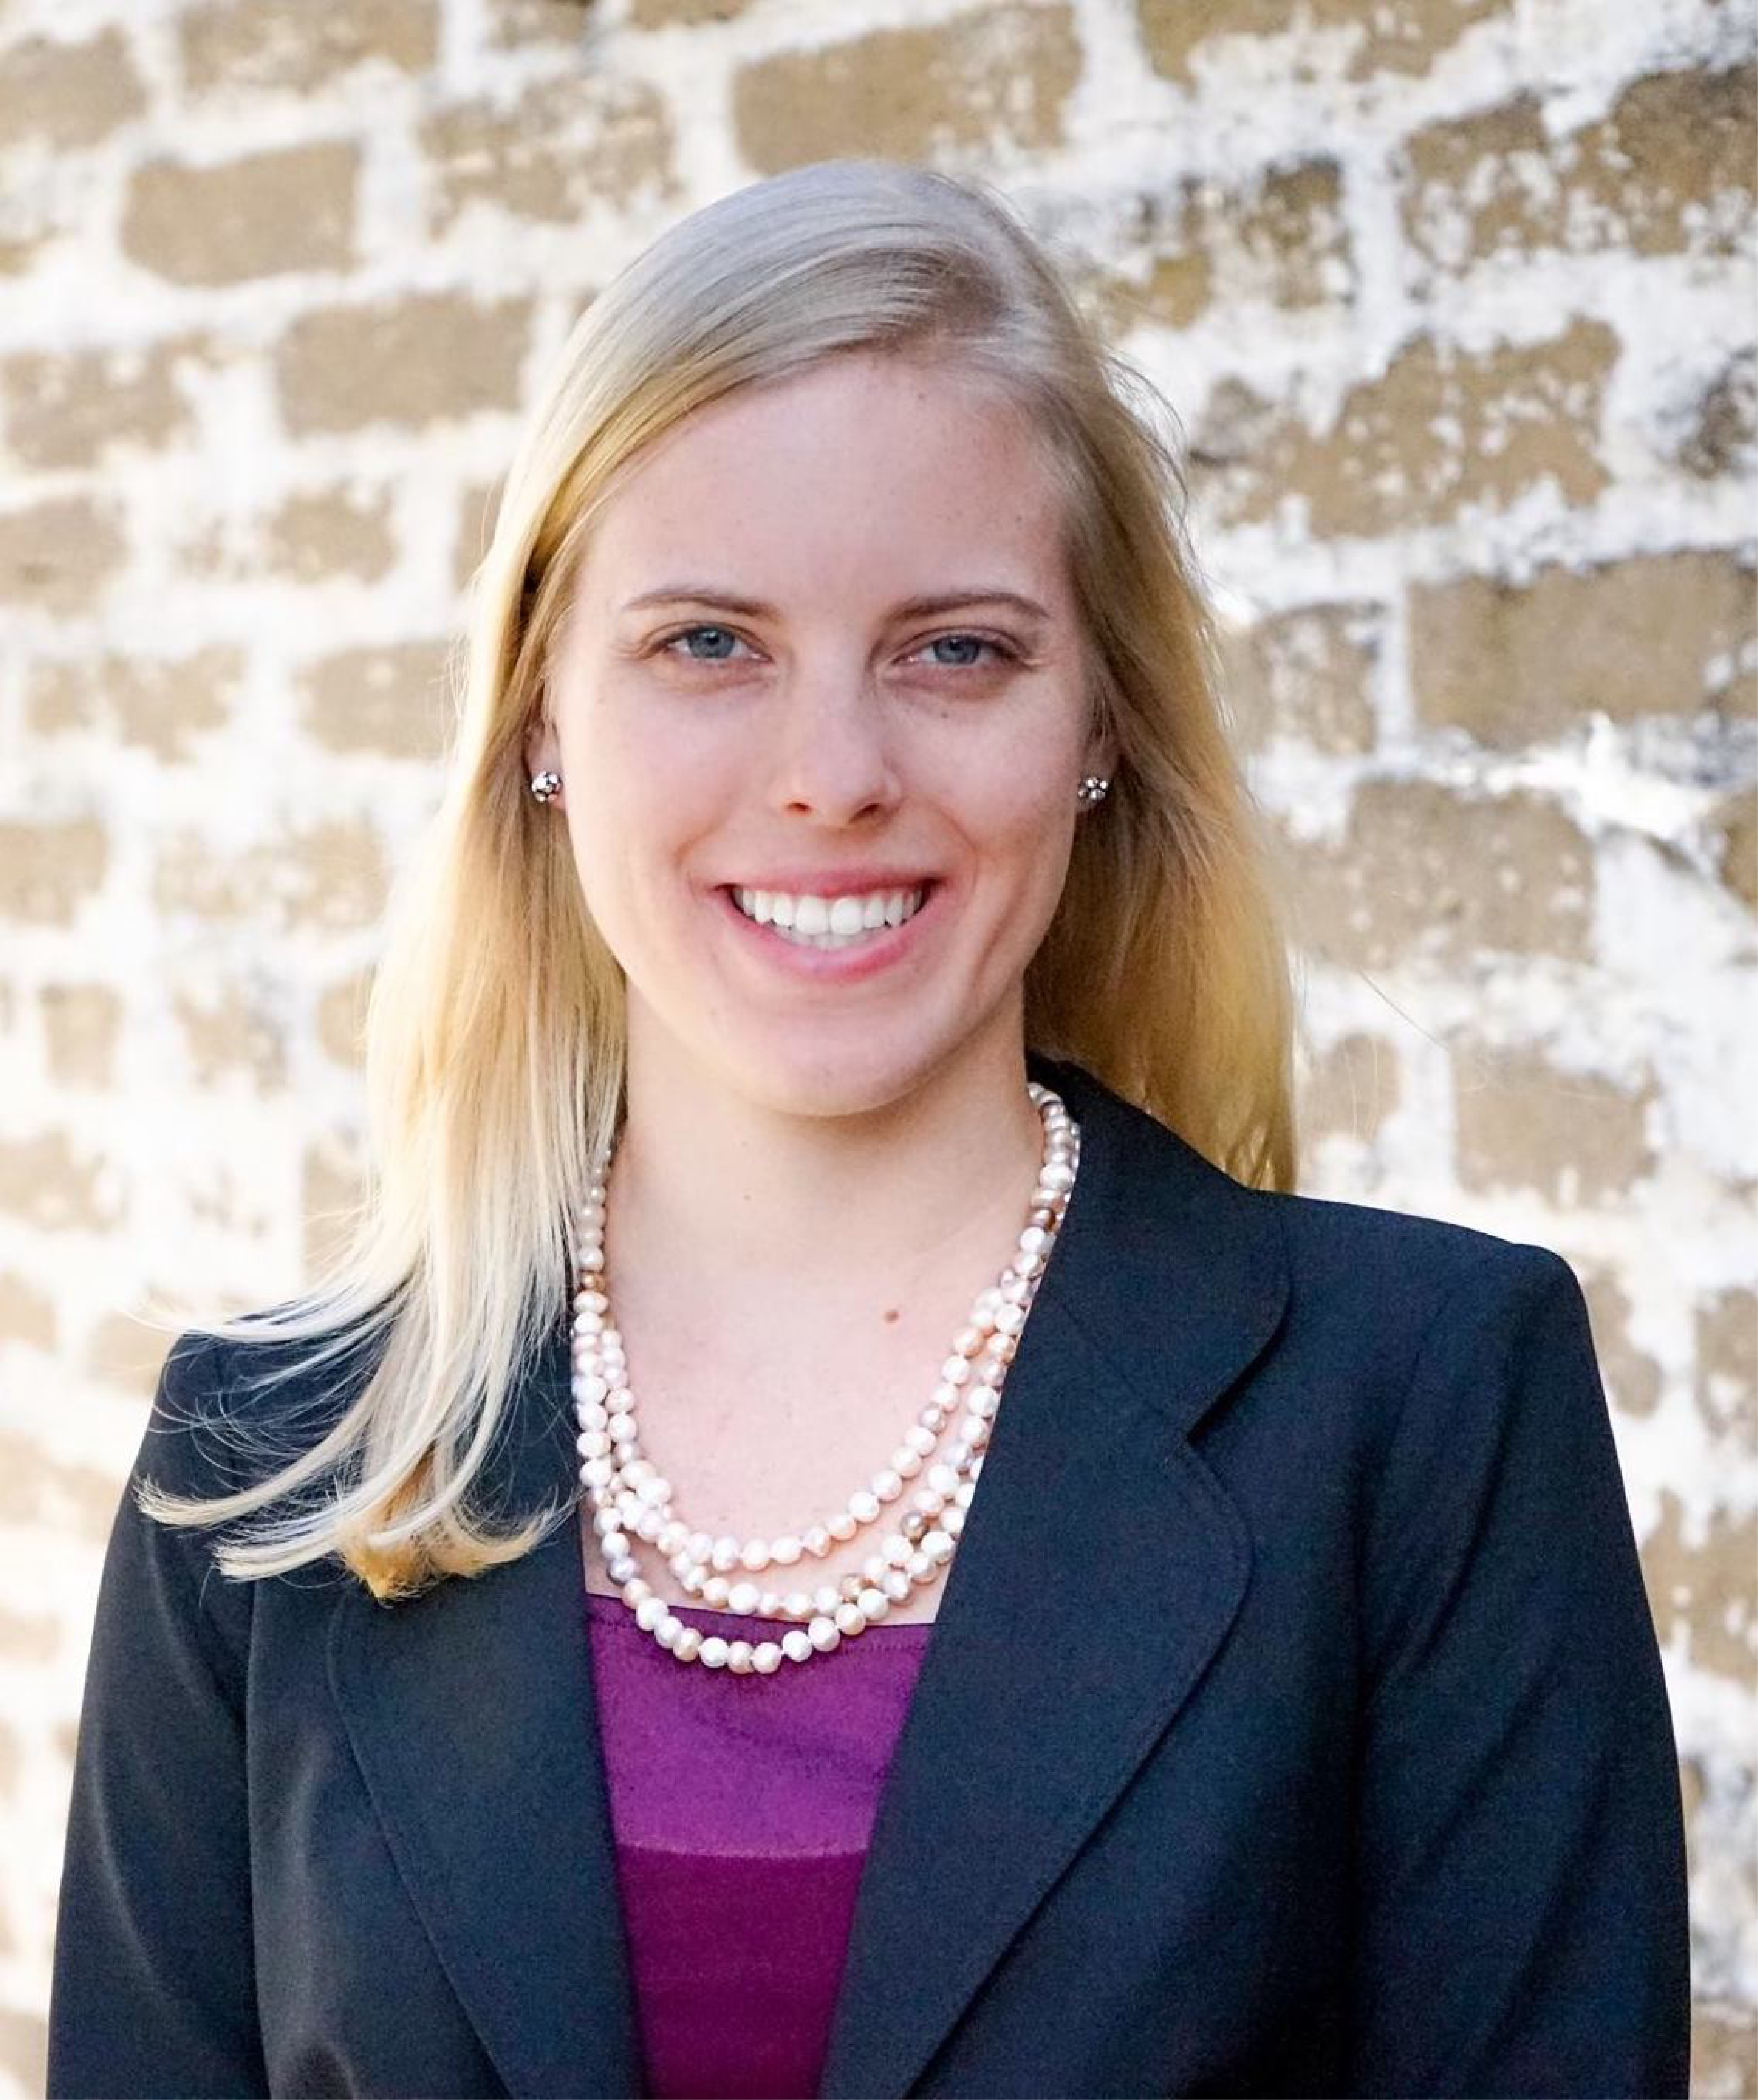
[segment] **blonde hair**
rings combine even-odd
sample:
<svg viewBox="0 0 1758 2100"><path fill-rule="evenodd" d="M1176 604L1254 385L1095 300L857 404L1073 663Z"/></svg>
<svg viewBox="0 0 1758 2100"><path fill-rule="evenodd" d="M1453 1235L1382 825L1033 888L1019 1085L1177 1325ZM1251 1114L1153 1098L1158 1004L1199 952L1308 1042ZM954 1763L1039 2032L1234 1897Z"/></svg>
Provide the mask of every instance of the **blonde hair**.
<svg viewBox="0 0 1758 2100"><path fill-rule="evenodd" d="M254 1360L266 1384L333 1368L315 1433L300 1444L266 1410L227 1418L223 1431L271 1469L233 1493L197 1499L143 1485L139 1506L166 1524L253 1523L214 1547L221 1569L239 1580L285 1573L331 1554L386 1601L522 1556L569 1513L566 1504L495 1531L469 1502L515 1387L564 1316L576 1209L621 1112L625 1057L623 977L585 907L565 827L529 795L523 748L590 526L617 470L682 417L740 387L779 380L841 351L884 351L947 358L994 382L1040 430L1063 501L1071 584L1087 622L1093 705L1120 753L1108 802L1078 830L1063 898L1025 980L1026 1039L1046 1055L1080 1063L1243 1182L1288 1188L1294 1180L1288 966L1256 821L1218 704L1211 630L1183 534L1184 487L1173 449L1153 428L1161 397L1096 338L1045 252L988 186L874 159L811 165L742 188L674 225L599 294L578 321L511 460L491 545L475 577L456 734L443 802L393 898L366 1023L369 1173L347 1246L306 1295L269 1311L190 1330L272 1348Z"/></svg>

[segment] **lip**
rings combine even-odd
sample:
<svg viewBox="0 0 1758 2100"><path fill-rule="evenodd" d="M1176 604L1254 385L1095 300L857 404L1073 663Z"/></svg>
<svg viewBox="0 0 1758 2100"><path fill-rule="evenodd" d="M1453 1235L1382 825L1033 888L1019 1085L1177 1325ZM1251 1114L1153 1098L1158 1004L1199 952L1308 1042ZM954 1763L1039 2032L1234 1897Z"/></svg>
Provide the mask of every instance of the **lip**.
<svg viewBox="0 0 1758 2100"><path fill-rule="evenodd" d="M917 877L914 881L870 881L872 889L923 887L926 892L919 910L900 925L875 933L857 946L831 951L793 942L770 927L748 919L735 902L731 885L721 885L714 893L722 911L757 957L806 981L839 983L861 982L893 966L918 945L924 920L938 921L939 902L947 885L938 879ZM801 893L827 895L859 894L858 890L807 890ZM784 884L740 883L740 888L784 888Z"/></svg>
<svg viewBox="0 0 1758 2100"><path fill-rule="evenodd" d="M862 896L877 892L928 887L938 879L930 873L897 865L859 867L853 865L759 875L742 875L722 887L777 892L795 896L810 894L831 899L846 895Z"/></svg>

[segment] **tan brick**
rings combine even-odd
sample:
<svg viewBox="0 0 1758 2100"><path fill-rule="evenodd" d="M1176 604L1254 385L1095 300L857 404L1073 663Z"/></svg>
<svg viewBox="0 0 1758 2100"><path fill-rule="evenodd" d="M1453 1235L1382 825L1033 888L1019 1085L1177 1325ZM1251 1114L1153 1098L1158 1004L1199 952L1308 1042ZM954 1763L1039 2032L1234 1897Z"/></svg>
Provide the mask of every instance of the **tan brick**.
<svg viewBox="0 0 1758 2100"><path fill-rule="evenodd" d="M760 174L847 154L855 141L863 152L919 162L934 161L947 152L1051 149L1063 143L1064 108L1080 73L1080 49L1069 7L996 1L933 25L880 29L857 38L804 51L784 51L744 65L732 80L732 129L742 158Z"/></svg>
<svg viewBox="0 0 1758 2100"><path fill-rule="evenodd" d="M1146 268L1103 277L1086 290L1085 302L1106 333L1121 333L1143 322L1177 328L1188 326L1212 304L1263 303L1296 311L1329 302L1347 293L1354 275L1341 207L1341 175L1334 161L1310 160L1265 170L1245 190L1233 192L1209 180L1178 184L1164 200L1158 195L1142 199L1132 239L1146 250Z"/></svg>
<svg viewBox="0 0 1758 2100"><path fill-rule="evenodd" d="M112 1475L94 1467L57 1461L20 1432L0 1427L0 1523L37 1528L59 1535L102 1542L108 1535L119 1505L123 1484L121 1474Z"/></svg>
<svg viewBox="0 0 1758 2100"><path fill-rule="evenodd" d="M1579 960L1588 948L1595 888L1592 844L1552 801L1527 789L1473 797L1431 780L1363 781L1356 792L1349 825L1341 845L1291 846L1294 886L1291 898L1301 938L1317 952L1346 968L1378 968L1411 955L1469 977L1497 954L1541 954Z"/></svg>
<svg viewBox="0 0 1758 2100"><path fill-rule="evenodd" d="M359 823L338 819L285 835L231 856L215 852L196 834L175 834L161 852L153 874L152 901L159 912L201 920L253 922L281 929L310 927L323 930L349 930L377 923L386 897L386 871L382 845L375 832Z"/></svg>
<svg viewBox="0 0 1758 2100"><path fill-rule="evenodd" d="M188 658L167 661L120 655L108 655L89 663L52 663L38 666L27 687L31 725L39 734L100 727L125 743L148 749L168 763L192 757L192 739L227 724L245 668L241 651L218 644Z"/></svg>
<svg viewBox="0 0 1758 2100"><path fill-rule="evenodd" d="M1754 2067L1758 2065L1758 2014L1751 2005L1728 2001L1707 2002L1699 1997L1693 2003L1689 2089L1693 2096L1741 2096L1758 2091Z"/></svg>
<svg viewBox="0 0 1758 2100"><path fill-rule="evenodd" d="M1716 871L1722 883L1750 909L1758 909L1758 811L1751 790L1725 796L1707 823Z"/></svg>
<svg viewBox="0 0 1758 2100"><path fill-rule="evenodd" d="M356 194L360 153L351 143L322 143L267 151L214 165L196 166L161 159L143 165L132 178L123 212L120 242L130 259L169 280L188 285L218 285L297 271L347 270L354 265Z"/></svg>
<svg viewBox="0 0 1758 2100"><path fill-rule="evenodd" d="M46 232L27 234L0 233L0 278L15 278L27 276L34 267L38 256L47 244L49 236Z"/></svg>
<svg viewBox="0 0 1758 2100"><path fill-rule="evenodd" d="M1715 1293L1697 1306L1694 1323L1696 1404L1712 1433L1749 1452L1758 1449L1758 1297L1750 1288L1729 1287Z"/></svg>
<svg viewBox="0 0 1758 2100"><path fill-rule="evenodd" d="M1373 687L1381 642L1382 610L1369 602L1302 607L1270 617L1248 629L1228 633L1222 640L1222 686L1242 743L1255 750L1277 736L1296 739L1331 754L1367 752L1376 742Z"/></svg>
<svg viewBox="0 0 1758 2100"><path fill-rule="evenodd" d="M303 1163L304 1265L307 1282L315 1280L349 1241L353 1216L364 1187L364 1167L359 1146L347 1132L330 1132L307 1148Z"/></svg>
<svg viewBox="0 0 1758 2100"><path fill-rule="evenodd" d="M1654 1096L1652 1083L1632 1092L1595 1074L1560 1071L1536 1053L1500 1052L1467 1044L1455 1053L1455 1165L1460 1186L1476 1193L1508 1188L1531 1189L1561 1207L1590 1207L1616 1198L1651 1171L1654 1158L1646 1136L1646 1111Z"/></svg>
<svg viewBox="0 0 1758 2100"><path fill-rule="evenodd" d="M145 108L145 94L122 30L112 26L85 42L65 42L39 36L25 38L0 52L0 138L10 146L36 142L57 150L93 146Z"/></svg>
<svg viewBox="0 0 1758 2100"><path fill-rule="evenodd" d="M1758 1653L1755 1653L1753 1632L1755 1604L1751 1572L1758 1547L1758 1513L1695 1507L1689 1512L1673 1489L1660 1489L1661 1520L1642 1546L1642 1561L1660 1645L1667 1648L1682 1630L1686 1652L1693 1665L1751 1689L1758 1685Z"/></svg>
<svg viewBox="0 0 1758 2100"><path fill-rule="evenodd" d="M406 73L419 73L434 66L439 55L439 0L373 0L369 7L311 7L296 0L212 0L183 11L177 24L184 78L192 90L232 95L250 89L283 89L304 93L320 87L361 64L376 61Z"/></svg>
<svg viewBox="0 0 1758 2100"><path fill-rule="evenodd" d="M1661 1368L1653 1357L1634 1345L1629 1334L1630 1301L1616 1273L1598 1264L1578 1260L1573 1263L1588 1304L1596 1350L1610 1399L1623 1413L1643 1417L1652 1415L1659 1404L1662 1384Z"/></svg>
<svg viewBox="0 0 1758 2100"><path fill-rule="evenodd" d="M1377 535L1403 527L1447 522L1473 506L1501 510L1538 483L1552 481L1570 506L1590 504L1610 483L1598 451L1600 413L1619 348L1614 333L1597 320L1578 320L1561 335L1536 343L1469 352L1423 336L1404 345L1384 374L1351 387L1331 429L1314 435L1293 418L1268 412L1257 419L1258 445L1241 455L1199 430L1196 462L1220 470L1204 477L1204 499L1223 525L1261 522L1274 516L1287 498L1302 506L1316 536ZM1226 408L1236 421L1239 401L1230 397Z"/></svg>
<svg viewBox="0 0 1758 2100"><path fill-rule="evenodd" d="M52 1351L57 1345L57 1328L54 1304L50 1296L15 1273L0 1272L0 1342L19 1342L43 1351Z"/></svg>
<svg viewBox="0 0 1758 2100"><path fill-rule="evenodd" d="M1228 62L1226 39L1249 39L1258 47L1244 54L1255 78L1270 72L1296 80L1310 77L1318 43L1332 45L1347 77L1358 81L1381 73L1419 75L1478 23L1505 12L1505 0L1383 0L1367 8L1358 0L1136 0L1143 49L1155 71L1183 85L1194 85L1195 72ZM1267 64L1262 46L1267 43L1275 54Z"/></svg>
<svg viewBox="0 0 1758 2100"><path fill-rule="evenodd" d="M1758 449L1758 357L1749 346L1736 354L1716 375L1695 404L1690 423L1678 448L1677 459L1686 471L1702 479L1712 479L1727 474L1750 475Z"/></svg>
<svg viewBox="0 0 1758 2100"><path fill-rule="evenodd" d="M276 373L285 422L294 436L356 429L381 420L413 428L486 410L506 411L519 405L521 371L530 342L532 303L516 300L481 305L462 292L413 294L395 303L321 311L303 315L289 328L276 353Z"/></svg>
<svg viewBox="0 0 1758 2100"><path fill-rule="evenodd" d="M53 1657L60 1643L60 1630L57 1620L51 1614L19 1612L5 1603L0 1603L0 1656L28 1665L44 1665Z"/></svg>
<svg viewBox="0 0 1758 2100"><path fill-rule="evenodd" d="M233 1073L241 1073L263 1096L283 1090L287 1079L286 1044L280 1025L259 995L253 996L236 983L227 983L216 993L201 997L181 990L174 995L172 1008L183 1034L188 1067L197 1084L204 1088L216 1086Z"/></svg>
<svg viewBox="0 0 1758 2100"><path fill-rule="evenodd" d="M1512 749L1570 730L1592 713L1623 723L1652 715L1695 715L1709 706L1715 660L1754 641L1753 571L1732 554L1693 551L1628 558L1579 571L1551 566L1521 586L1480 576L1412 588L1410 600L1410 674L1418 713L1426 724L1461 726L1481 743Z"/></svg>
<svg viewBox="0 0 1758 2100"><path fill-rule="evenodd" d="M79 1154L68 1132L55 1130L34 1138L0 1139L0 1209L42 1230L56 1231L69 1229L108 1230L121 1220L123 1208L113 1198L107 1200L100 1186L105 1175L105 1161Z"/></svg>
<svg viewBox="0 0 1758 2100"><path fill-rule="evenodd" d="M674 138L664 100L652 84L623 74L595 73L537 82L508 108L483 100L436 109L420 126L419 142L431 170L433 230L444 231L474 203L482 203L527 219L571 224L607 201L620 207L672 198L680 193L671 170Z"/></svg>
<svg viewBox="0 0 1758 2100"><path fill-rule="evenodd" d="M32 2093L46 2089L47 2071L47 2025L46 2018L39 2013L7 2008L0 2011L0 2065L15 2090Z"/></svg>
<svg viewBox="0 0 1758 2100"><path fill-rule="evenodd" d="M61 1086L107 1088L113 1084L115 1052L122 1012L121 998L112 987L102 984L54 982L41 986L39 996L50 1074Z"/></svg>
<svg viewBox="0 0 1758 2100"><path fill-rule="evenodd" d="M91 609L123 562L126 550L121 533L108 510L84 497L55 497L0 514L0 603L33 607L55 615L75 614Z"/></svg>
<svg viewBox="0 0 1758 2100"><path fill-rule="evenodd" d="M482 0L488 41L493 48L507 50L548 43L579 44L587 30L590 0Z"/></svg>
<svg viewBox="0 0 1758 2100"><path fill-rule="evenodd" d="M470 486L459 499L454 559L454 582L461 592L470 585L492 541L501 487L497 483Z"/></svg>
<svg viewBox="0 0 1758 2100"><path fill-rule="evenodd" d="M448 644L439 640L345 651L319 660L303 674L304 726L318 743L340 752L366 752L426 760L443 752L453 719L448 682Z"/></svg>
<svg viewBox="0 0 1758 2100"><path fill-rule="evenodd" d="M364 1065L364 1036L372 977L370 971L363 970L326 989L320 998L316 1011L316 1026L319 1042L325 1052L339 1065L356 1070Z"/></svg>
<svg viewBox="0 0 1758 2100"><path fill-rule="evenodd" d="M1385 1038L1358 1030L1345 1035L1314 1059L1300 1090L1300 1127L1303 1140L1315 1141L1338 1134L1366 1144L1375 1142L1387 1117L1397 1109L1401 1094L1399 1062L1394 1047Z"/></svg>
<svg viewBox="0 0 1758 2100"><path fill-rule="evenodd" d="M267 562L272 568L304 584L343 576L369 582L381 580L395 564L397 551L389 492L381 488L369 496L342 486L292 494L267 520Z"/></svg>
<svg viewBox="0 0 1758 2100"><path fill-rule="evenodd" d="M104 830L90 818L60 822L0 821L0 916L25 923L70 927L74 924L79 906L101 887L108 868L108 845Z"/></svg>
<svg viewBox="0 0 1758 2100"><path fill-rule="evenodd" d="M733 20L747 11L753 0L632 0L629 20L631 26L645 30L674 26L695 27Z"/></svg>
<svg viewBox="0 0 1758 2100"><path fill-rule="evenodd" d="M1432 125L1411 138L1402 210L1406 233L1414 248L1430 261L1450 270L1502 253L1637 251L1729 254L1746 245L1752 199L1753 73L1744 65L1722 73L1694 70L1649 75L1628 86L1606 119L1555 138L1547 131L1539 98L1530 91L1489 110Z"/></svg>
<svg viewBox="0 0 1758 2100"><path fill-rule="evenodd" d="M51 355L26 351L0 360L0 395L6 402L6 441L14 456L24 466L49 470L99 465L113 446L159 450L188 436L193 426L190 400L179 377L191 359L205 354L201 338L188 338L127 349L69 351Z"/></svg>

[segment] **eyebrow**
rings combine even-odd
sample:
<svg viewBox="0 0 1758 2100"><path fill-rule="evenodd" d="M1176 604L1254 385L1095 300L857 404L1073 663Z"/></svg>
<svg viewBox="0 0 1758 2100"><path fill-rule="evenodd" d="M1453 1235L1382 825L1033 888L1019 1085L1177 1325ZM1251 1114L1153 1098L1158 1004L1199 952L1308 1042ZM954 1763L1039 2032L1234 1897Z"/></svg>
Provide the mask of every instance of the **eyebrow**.
<svg viewBox="0 0 1758 2100"><path fill-rule="evenodd" d="M974 605L996 603L1009 605L1022 614L1048 621L1053 617L1047 608L1024 595L1004 589L977 589L919 595L903 601L893 609L894 616L909 618L928 616ZM708 604L751 618L778 620L779 610L771 605L711 585L672 584L626 600L621 610L626 612L660 604L688 602Z"/></svg>

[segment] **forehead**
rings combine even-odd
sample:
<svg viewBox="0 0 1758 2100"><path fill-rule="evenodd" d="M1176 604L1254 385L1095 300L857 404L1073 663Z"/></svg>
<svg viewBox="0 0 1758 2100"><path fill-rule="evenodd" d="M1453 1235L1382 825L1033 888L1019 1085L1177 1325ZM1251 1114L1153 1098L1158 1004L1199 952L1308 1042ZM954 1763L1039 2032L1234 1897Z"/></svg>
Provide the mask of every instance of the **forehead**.
<svg viewBox="0 0 1758 2100"><path fill-rule="evenodd" d="M590 595L617 599L682 576L713 578L774 601L952 587L968 571L1024 591L1055 592L1062 573L1061 515L1043 439L1027 414L982 377L943 361L867 354L835 357L788 379L743 389L693 413L628 464L595 518L582 581Z"/></svg>

